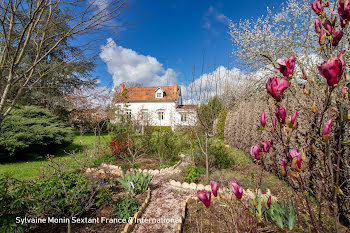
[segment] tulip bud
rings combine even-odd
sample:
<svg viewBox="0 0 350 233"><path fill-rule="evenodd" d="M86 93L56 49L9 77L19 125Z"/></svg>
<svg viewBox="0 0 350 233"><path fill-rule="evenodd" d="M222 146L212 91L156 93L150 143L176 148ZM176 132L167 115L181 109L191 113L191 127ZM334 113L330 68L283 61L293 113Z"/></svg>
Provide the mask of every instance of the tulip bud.
<svg viewBox="0 0 350 233"><path fill-rule="evenodd" d="M286 110L282 107L284 106L280 106L279 109L279 117L281 122L284 123L286 122Z"/></svg>
<svg viewBox="0 0 350 233"><path fill-rule="evenodd" d="M232 179L231 183L231 187L234 194L235 194L236 198L241 199L243 195L243 186L240 185L237 180L233 179Z"/></svg>
<svg viewBox="0 0 350 233"><path fill-rule="evenodd" d="M269 152L269 150L271 146L270 142L268 141L264 141L262 138L261 140L261 144L263 148L264 153L265 152Z"/></svg>
<svg viewBox="0 0 350 233"><path fill-rule="evenodd" d="M271 205L271 195L270 194L267 201L267 205L269 209Z"/></svg>
<svg viewBox="0 0 350 233"><path fill-rule="evenodd" d="M323 130L322 137L323 141L326 142L328 141L329 137L332 124L332 120L329 120L325 125Z"/></svg>
<svg viewBox="0 0 350 233"><path fill-rule="evenodd" d="M338 31L333 34L332 43L333 46L337 46L338 45L340 41L343 36L344 32L343 34L343 31L340 30Z"/></svg>
<svg viewBox="0 0 350 233"><path fill-rule="evenodd" d="M261 122L261 126L264 127L265 127L266 123L266 119L265 112L263 112L261 116L261 120L260 118Z"/></svg>
<svg viewBox="0 0 350 233"><path fill-rule="evenodd" d="M281 174L284 178L287 174L286 173L286 163L284 157L282 157L281 162L281 167L280 165L281 170Z"/></svg>
<svg viewBox="0 0 350 233"><path fill-rule="evenodd" d="M312 10L317 14L319 15L320 14L323 12L323 8L321 2L319 0L315 0L317 1L314 1L311 5Z"/></svg>
<svg viewBox="0 0 350 233"><path fill-rule="evenodd" d="M275 118L274 116L272 124L273 128L273 133L275 131L277 122L276 116Z"/></svg>
<svg viewBox="0 0 350 233"><path fill-rule="evenodd" d="M303 74L302 78L305 80L309 79L308 78L303 68L302 69L302 74Z"/></svg>
<svg viewBox="0 0 350 233"><path fill-rule="evenodd" d="M319 42L320 46L323 46L325 44L326 38L326 34L324 29L322 29L319 36Z"/></svg>
<svg viewBox="0 0 350 233"><path fill-rule="evenodd" d="M315 21L315 32L318 34L321 32L322 24L321 20L319 19L321 18L317 18Z"/></svg>
<svg viewBox="0 0 350 233"><path fill-rule="evenodd" d="M330 21L328 20L327 19L327 23L324 25L326 30L327 35L332 35L333 29Z"/></svg>
<svg viewBox="0 0 350 233"><path fill-rule="evenodd" d="M312 111L314 113L316 113L317 108L316 110L316 104L317 103L313 102Z"/></svg>
<svg viewBox="0 0 350 233"><path fill-rule="evenodd" d="M271 138L269 138L268 141L271 147L273 144L273 139Z"/></svg>
<svg viewBox="0 0 350 233"><path fill-rule="evenodd" d="M302 159L300 154L298 150L298 149L294 148L296 149L292 149L289 151L289 155L292 160L292 164L291 167L295 169L297 168L295 167L301 168L301 161Z"/></svg>
<svg viewBox="0 0 350 233"><path fill-rule="evenodd" d="M260 145L254 145L256 146L252 146L251 149L251 155L254 159L259 160L260 160L261 156L260 155L261 150Z"/></svg>
<svg viewBox="0 0 350 233"><path fill-rule="evenodd" d="M295 123L297 116L298 112L297 114L297 110L293 115L291 119L291 124L293 125Z"/></svg>
<svg viewBox="0 0 350 233"><path fill-rule="evenodd" d="M218 183L214 181L210 181L211 190L212 190L214 196L217 197L217 192L219 188L219 184Z"/></svg>
<svg viewBox="0 0 350 233"><path fill-rule="evenodd" d="M197 192L197 196L200 201L202 201L206 208L209 208L211 199L211 192L209 192L205 190L198 190Z"/></svg>

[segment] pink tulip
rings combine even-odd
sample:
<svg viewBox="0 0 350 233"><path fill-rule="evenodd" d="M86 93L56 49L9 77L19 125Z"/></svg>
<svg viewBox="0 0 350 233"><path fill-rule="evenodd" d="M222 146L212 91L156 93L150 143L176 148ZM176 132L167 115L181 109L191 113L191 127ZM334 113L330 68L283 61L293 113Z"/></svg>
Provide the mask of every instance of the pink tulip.
<svg viewBox="0 0 350 233"><path fill-rule="evenodd" d="M232 179L231 183L231 187L234 194L235 194L236 198L241 199L243 194L243 186L240 185L237 180L233 179Z"/></svg>
<svg viewBox="0 0 350 233"><path fill-rule="evenodd" d="M320 33L322 28L322 24L320 18L317 18L315 21L315 31L318 35Z"/></svg>
<svg viewBox="0 0 350 233"><path fill-rule="evenodd" d="M219 188L219 184L218 183L214 181L210 181L211 190L212 190L214 196L216 197L217 196L217 192Z"/></svg>
<svg viewBox="0 0 350 233"><path fill-rule="evenodd" d="M327 61L325 61L322 65L318 66L318 69L321 75L327 80L327 85L332 86L339 83L345 67L345 62L343 56L346 50L342 50L337 57L333 57L333 56Z"/></svg>
<svg viewBox="0 0 350 233"><path fill-rule="evenodd" d="M270 194L267 201L267 205L269 209L271 205L271 195Z"/></svg>
<svg viewBox="0 0 350 233"><path fill-rule="evenodd" d="M284 77L288 77L293 74L295 65L295 57L293 54L290 58L286 57L285 58L284 60L279 59L278 61L277 61L280 67L277 70L282 73Z"/></svg>
<svg viewBox="0 0 350 233"><path fill-rule="evenodd" d="M312 10L317 14L321 14L323 12L323 8L320 1L319 0L315 0L317 1L314 1L311 5Z"/></svg>
<svg viewBox="0 0 350 233"><path fill-rule="evenodd" d="M322 135L323 141L328 141L329 135L331 128L332 124L332 120L330 120L325 124Z"/></svg>
<svg viewBox="0 0 350 233"><path fill-rule="evenodd" d="M284 90L288 88L290 84L287 78L285 77L281 79L275 76L274 76L270 78L269 78L266 83L266 88L269 93L274 99L278 101L280 100Z"/></svg>
<svg viewBox="0 0 350 233"><path fill-rule="evenodd" d="M251 149L251 156L255 158L253 159L260 160L261 156L260 155L261 150L260 145L254 145L256 146L252 146Z"/></svg>
<svg viewBox="0 0 350 233"><path fill-rule="evenodd" d="M344 34L342 30L340 30L338 31L333 34L332 43L333 46L337 46L342 38L343 34Z"/></svg>
<svg viewBox="0 0 350 233"><path fill-rule="evenodd" d="M291 123L293 126L297 117L297 110L293 115L291 119Z"/></svg>
<svg viewBox="0 0 350 233"><path fill-rule="evenodd" d="M205 190L198 190L197 192L197 196L199 199L199 200L203 202L203 203L206 207L207 209L210 205L211 197L211 192L209 192Z"/></svg>
<svg viewBox="0 0 350 233"><path fill-rule="evenodd" d="M319 36L319 42L320 46L323 46L325 43L326 38L326 34L324 29L322 29Z"/></svg>
<svg viewBox="0 0 350 233"><path fill-rule="evenodd" d="M266 123L266 119L265 112L263 112L261 116L261 119L260 119L262 127L265 127Z"/></svg>
<svg viewBox="0 0 350 233"><path fill-rule="evenodd" d="M339 3L338 13L342 19L349 20L350 20L350 0L340 0Z"/></svg>
<svg viewBox="0 0 350 233"><path fill-rule="evenodd" d="M293 164L293 161L296 161L296 164L299 169L301 168L301 162L302 160L301 155L298 150L299 149L294 148L296 149L291 149L289 152L289 156Z"/></svg>
<svg viewBox="0 0 350 233"><path fill-rule="evenodd" d="M268 152L271 146L271 145L269 141L264 141L262 138L261 140L261 144L263 148L264 153L265 152Z"/></svg>

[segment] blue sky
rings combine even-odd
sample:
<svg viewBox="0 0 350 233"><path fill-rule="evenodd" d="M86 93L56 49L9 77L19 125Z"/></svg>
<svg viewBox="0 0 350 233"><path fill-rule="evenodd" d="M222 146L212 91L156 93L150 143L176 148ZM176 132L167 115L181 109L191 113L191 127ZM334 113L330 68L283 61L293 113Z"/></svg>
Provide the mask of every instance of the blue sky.
<svg viewBox="0 0 350 233"><path fill-rule="evenodd" d="M233 47L230 38L228 24L230 19L234 23L238 23L240 19L256 18L266 13L266 6L279 8L282 0L274 0L260 1L256 0L246 1L225 1L185 0L173 1L168 0L156 1L152 0L138 1L130 1L129 8L122 17L122 21L133 24L124 28L123 33L112 35L103 42L110 42L98 59L95 74L101 81L100 86L110 85L113 81L116 85L126 80L130 81L141 82L145 85L167 84L171 85L175 82L187 86L192 80L193 65L196 65L196 71L195 78L200 77L203 55L205 64L204 73L212 73L215 67L222 66L231 69L237 66L232 55Z"/></svg>

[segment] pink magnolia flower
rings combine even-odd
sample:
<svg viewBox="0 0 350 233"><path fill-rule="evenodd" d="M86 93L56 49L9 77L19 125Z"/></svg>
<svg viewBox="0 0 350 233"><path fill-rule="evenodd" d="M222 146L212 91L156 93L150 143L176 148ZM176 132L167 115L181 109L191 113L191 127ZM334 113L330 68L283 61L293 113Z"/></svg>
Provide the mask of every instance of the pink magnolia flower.
<svg viewBox="0 0 350 233"><path fill-rule="evenodd" d="M255 158L256 160L260 160L261 156L260 155L261 150L260 145L254 145L256 146L252 146L251 149L251 156Z"/></svg>
<svg viewBox="0 0 350 233"><path fill-rule="evenodd" d="M292 115L291 122L291 123L293 126L296 120L297 116L297 113L298 115L297 111Z"/></svg>
<svg viewBox="0 0 350 233"><path fill-rule="evenodd" d="M301 167L301 162L302 160L301 155L298 150L299 149L294 148L296 149L292 149L289 151L289 155L291 162L292 160L292 164L295 161L298 168L300 169Z"/></svg>
<svg viewBox="0 0 350 233"><path fill-rule="evenodd" d="M341 28L345 28L347 26L348 20L341 18L340 17L340 22Z"/></svg>
<svg viewBox="0 0 350 233"><path fill-rule="evenodd" d="M277 70L282 73L284 77L288 77L293 74L295 65L295 57L293 54L290 58L286 57L285 58L284 60L279 59L277 61L280 67Z"/></svg>
<svg viewBox="0 0 350 233"><path fill-rule="evenodd" d="M203 202L203 203L206 207L207 209L210 205L211 197L211 192L209 192L205 190L198 190L197 192L197 196L199 199L199 200Z"/></svg>
<svg viewBox="0 0 350 233"><path fill-rule="evenodd" d="M269 141L264 141L262 138L261 140L261 144L264 152L268 152L270 149L271 145Z"/></svg>
<svg viewBox="0 0 350 233"><path fill-rule="evenodd" d="M332 86L339 83L345 67L345 62L343 56L346 50L342 50L337 57L333 57L333 56L327 61L325 61L322 65L318 66L318 69L321 75L327 80L327 85Z"/></svg>
<svg viewBox="0 0 350 233"><path fill-rule="evenodd" d="M270 194L267 201L267 205L269 209L271 205L271 195Z"/></svg>
<svg viewBox="0 0 350 233"><path fill-rule="evenodd" d="M271 147L273 144L273 139L271 138L269 138L268 141Z"/></svg>
<svg viewBox="0 0 350 233"><path fill-rule="evenodd" d="M325 124L322 135L323 141L328 141L329 135L331 128L332 124L332 120L330 120Z"/></svg>
<svg viewBox="0 0 350 233"><path fill-rule="evenodd" d="M315 0L317 1L314 1L311 5L312 10L317 14L321 14L323 12L323 8L321 2L319 0Z"/></svg>
<svg viewBox="0 0 350 233"><path fill-rule="evenodd" d="M218 183L214 181L210 181L211 190L212 190L214 196L216 197L217 196L217 192L219 188L219 184Z"/></svg>
<svg viewBox="0 0 350 233"><path fill-rule="evenodd" d="M243 194L243 186L240 185L237 180L233 179L232 179L231 183L231 187L234 194L235 194L236 198L241 199Z"/></svg>
<svg viewBox="0 0 350 233"><path fill-rule="evenodd" d="M322 28L322 24L320 18L317 18L315 21L315 31L318 35L320 33Z"/></svg>
<svg viewBox="0 0 350 233"><path fill-rule="evenodd" d="M286 173L286 164L285 159L286 158L282 157L281 162L281 167L280 165L281 170L281 174L284 178L287 174Z"/></svg>
<svg viewBox="0 0 350 233"><path fill-rule="evenodd" d="M261 122L262 127L265 127L266 123L266 119L265 112L263 112L261 116L260 122Z"/></svg>
<svg viewBox="0 0 350 233"><path fill-rule="evenodd" d="M339 3L338 13L342 19L349 20L350 20L350 1L348 0L340 0Z"/></svg>
<svg viewBox="0 0 350 233"><path fill-rule="evenodd" d="M342 99L343 98L347 97L345 95L345 87L343 86L341 90Z"/></svg>
<svg viewBox="0 0 350 233"><path fill-rule="evenodd" d="M280 100L284 90L288 88L290 84L287 78L285 77L281 79L275 76L274 76L270 78L269 78L266 83L266 88L269 93L274 99L278 101Z"/></svg>
<svg viewBox="0 0 350 233"><path fill-rule="evenodd" d="M281 122L284 123L285 123L286 117L286 111L283 106L280 106L278 110L276 107L275 111L276 115Z"/></svg>
<svg viewBox="0 0 350 233"><path fill-rule="evenodd" d="M273 125L273 130L277 129L276 128L277 120L275 116L273 119L272 127Z"/></svg>
<svg viewBox="0 0 350 233"><path fill-rule="evenodd" d="M325 44L326 36L325 30L323 29L322 29L319 36L319 43L321 46Z"/></svg>
<svg viewBox="0 0 350 233"><path fill-rule="evenodd" d="M342 38L343 34L344 34L342 30L340 30L338 31L333 34L332 43L333 46L337 46Z"/></svg>
<svg viewBox="0 0 350 233"><path fill-rule="evenodd" d="M325 26L326 31L328 35L332 35L333 33L332 34L333 30L333 29L330 21L328 20Z"/></svg>

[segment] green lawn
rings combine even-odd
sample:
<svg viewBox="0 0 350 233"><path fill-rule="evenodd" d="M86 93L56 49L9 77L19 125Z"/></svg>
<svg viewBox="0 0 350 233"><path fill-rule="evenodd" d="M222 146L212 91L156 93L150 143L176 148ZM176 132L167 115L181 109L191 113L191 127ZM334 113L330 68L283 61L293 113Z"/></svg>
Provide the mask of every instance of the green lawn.
<svg viewBox="0 0 350 233"><path fill-rule="evenodd" d="M15 178L25 180L32 180L38 177L40 173L40 167L44 167L48 165L48 160L44 158L36 156L37 158L33 160L29 161L16 162L10 163L0 164L0 177L4 175L9 175ZM86 134L82 136L82 143L80 146L80 138L79 134L76 134L73 143L67 147L63 149L53 152L54 157L54 161L59 161L63 162L68 170L75 170L78 166L73 156L66 153L69 152L76 151L76 158L82 158L86 155L80 152L85 148L93 148L95 138L93 134ZM102 135L101 144L103 145L106 140L110 140L108 135Z"/></svg>

